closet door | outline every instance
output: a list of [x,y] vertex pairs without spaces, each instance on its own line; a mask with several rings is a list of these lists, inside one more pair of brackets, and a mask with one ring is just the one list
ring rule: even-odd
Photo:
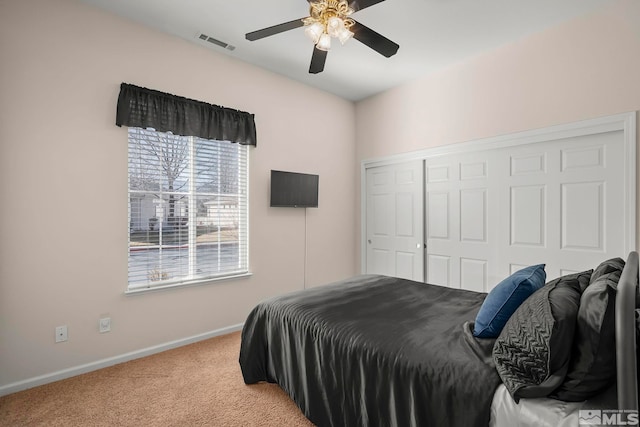
[[551,278],[596,267],[603,260],[618,256],[626,260],[625,221],[625,167],[623,136],[621,130],[568,138],[520,147],[516,150],[502,150],[503,174],[499,184],[500,197],[497,214],[502,215],[504,224],[498,248],[504,266],[501,275],[510,273],[534,262],[546,264],[547,277]]
[[457,154],[427,159],[425,168],[426,208],[425,222],[427,250],[426,257],[427,283],[463,288],[486,293],[489,286],[490,267],[495,263],[496,230],[499,226],[496,217],[491,215],[492,207],[496,202],[496,193],[491,179],[495,161],[491,153],[477,152],[470,154]]
[[548,279],[593,268],[606,259],[614,257],[626,258],[625,217],[626,212],[624,140],[622,131],[611,131],[571,137],[556,138],[541,142],[430,157],[425,160],[426,226],[426,283],[487,292],[509,274],[532,264],[545,264]]
[[423,220],[424,216],[423,161],[417,160],[405,163],[367,168],[366,173],[366,273],[387,275],[420,281],[424,281],[424,243]]

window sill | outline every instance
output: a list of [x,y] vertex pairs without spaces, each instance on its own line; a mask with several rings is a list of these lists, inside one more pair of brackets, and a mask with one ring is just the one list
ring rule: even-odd
[[219,277],[195,280],[193,281],[154,286],[134,289],[127,289],[124,293],[127,295],[135,295],[171,289],[183,288],[195,286],[199,286],[216,283],[217,282],[232,280],[246,278],[252,276],[252,272],[248,272],[244,273],[241,273],[234,275]]

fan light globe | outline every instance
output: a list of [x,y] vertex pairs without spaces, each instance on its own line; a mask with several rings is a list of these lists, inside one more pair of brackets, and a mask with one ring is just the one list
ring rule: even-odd
[[344,27],[337,36],[341,43],[343,45],[354,36],[354,33],[349,30],[345,28]]
[[329,51],[331,47],[331,37],[329,34],[325,33],[321,35],[319,40],[316,45],[316,48],[323,51]]
[[327,24],[327,33],[332,37],[339,37],[339,35],[345,28],[344,21],[340,18],[335,16],[328,19]]
[[322,24],[320,22],[316,22],[306,27],[305,32],[306,35],[312,40],[315,45],[319,42],[320,38],[324,32],[324,28]]

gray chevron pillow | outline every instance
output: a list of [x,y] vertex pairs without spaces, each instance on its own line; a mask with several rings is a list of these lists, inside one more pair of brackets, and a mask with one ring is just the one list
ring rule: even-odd
[[548,283],[528,298],[510,318],[494,344],[493,356],[497,371],[506,387],[516,402],[523,397],[542,397],[547,396],[562,383],[567,372],[582,289],[588,286],[592,271],[592,270],[560,277]]

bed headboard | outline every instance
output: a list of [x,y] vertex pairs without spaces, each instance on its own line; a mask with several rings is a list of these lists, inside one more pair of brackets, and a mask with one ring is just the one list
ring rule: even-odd
[[636,321],[635,317],[636,299],[638,292],[638,253],[634,251],[630,253],[619,281],[616,298],[615,320],[616,326],[616,353],[618,410],[638,410],[638,393],[636,347]]

